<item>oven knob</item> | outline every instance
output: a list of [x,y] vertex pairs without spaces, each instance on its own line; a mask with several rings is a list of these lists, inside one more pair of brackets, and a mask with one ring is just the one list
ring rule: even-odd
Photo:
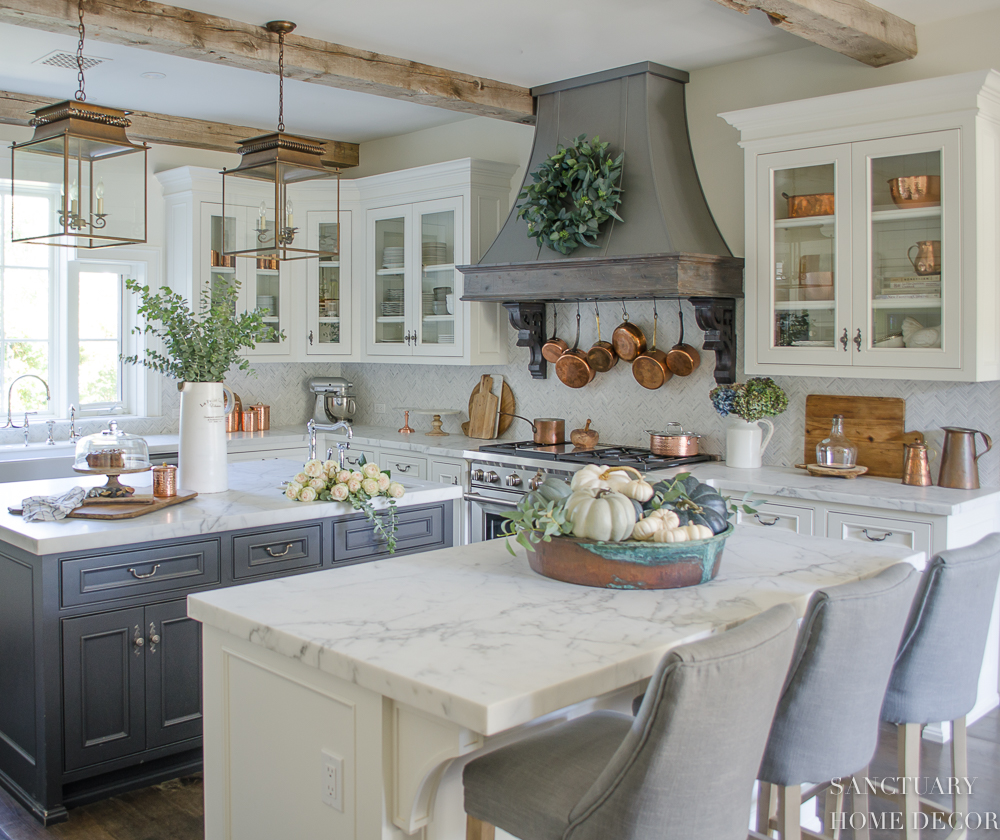
[[509,487],[518,487],[522,485],[522,481],[519,475],[515,474],[511,474],[506,477],[505,484]]
[[471,471],[471,479],[474,481],[483,481],[485,477],[485,472],[481,469],[478,468]]
[[499,475],[494,471],[490,471],[485,475],[485,480],[489,483],[499,483],[500,479]]
[[543,473],[540,469],[535,475],[529,482],[529,486],[530,490],[534,491],[538,489],[545,480]]

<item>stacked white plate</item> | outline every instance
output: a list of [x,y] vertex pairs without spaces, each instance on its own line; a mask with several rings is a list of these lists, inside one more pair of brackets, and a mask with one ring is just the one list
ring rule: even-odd
[[448,248],[447,243],[435,241],[428,241],[423,243],[422,250],[424,265],[433,265],[442,264],[447,261],[448,253]]
[[383,295],[384,300],[389,301],[402,301],[404,297],[404,289],[385,289]]
[[435,299],[434,293],[426,291],[422,293],[422,311],[424,315],[429,315],[433,314],[433,306]]
[[404,268],[404,246],[385,246],[383,249],[383,269],[389,269]]

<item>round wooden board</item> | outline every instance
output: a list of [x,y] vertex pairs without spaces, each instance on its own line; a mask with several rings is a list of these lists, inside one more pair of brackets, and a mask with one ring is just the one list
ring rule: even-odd
[[833,477],[845,479],[853,479],[868,472],[868,467],[864,466],[856,466],[852,468],[844,469],[832,468],[817,464],[795,464],[796,468],[807,470],[810,475],[818,477]]
[[[499,409],[501,413],[499,424],[498,435],[504,433],[510,426],[514,419],[512,415],[515,410],[515,404],[513,394],[509,385],[504,381],[502,389],[502,394]],[[471,417],[473,402],[479,388],[478,382],[470,395],[468,412]],[[469,422],[464,422],[461,427],[463,434],[468,435]]]

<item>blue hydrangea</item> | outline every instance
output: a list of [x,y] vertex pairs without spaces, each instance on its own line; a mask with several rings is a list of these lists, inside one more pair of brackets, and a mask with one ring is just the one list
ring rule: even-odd
[[723,417],[727,417],[733,410],[737,393],[735,387],[727,385],[721,385],[711,391],[710,396],[713,405],[718,413]]

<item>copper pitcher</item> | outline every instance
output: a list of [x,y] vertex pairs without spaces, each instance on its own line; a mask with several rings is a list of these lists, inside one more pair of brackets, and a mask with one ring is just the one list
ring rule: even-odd
[[922,442],[904,444],[904,459],[902,484],[914,486],[929,486],[933,485],[930,473],[927,444]]
[[[959,427],[942,427],[946,434],[943,444],[938,486],[961,489],[976,489],[980,488],[977,460],[992,448],[992,440],[985,432]],[[987,448],[977,454],[974,440],[977,434],[982,436]]]
[[[911,245],[907,252],[907,256],[914,268],[916,274],[922,276],[941,274],[941,240],[926,240],[918,241],[915,245]],[[916,258],[910,253],[916,248]]]

